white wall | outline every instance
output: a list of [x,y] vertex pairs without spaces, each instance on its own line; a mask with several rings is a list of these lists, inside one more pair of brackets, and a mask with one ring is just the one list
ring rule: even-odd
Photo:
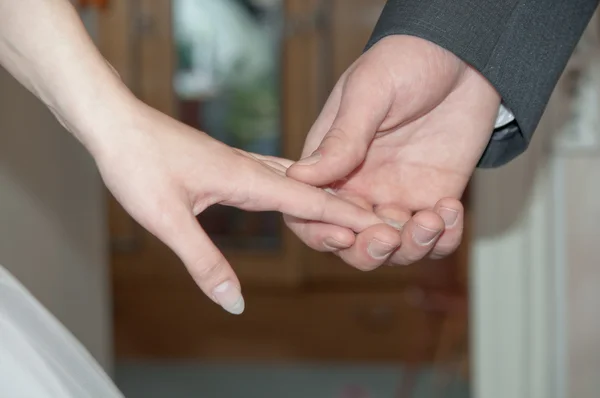
[[[600,144],[588,152],[571,153],[564,155],[562,161],[563,175],[564,229],[563,233],[565,264],[565,305],[567,377],[568,397],[587,398],[597,397],[600,389],[600,261],[598,248],[600,243]],[[581,52],[587,54],[588,64],[587,68],[591,71],[588,80],[583,83],[588,90],[578,107],[581,121],[580,129],[593,132],[600,141],[600,21],[597,15],[589,26],[584,47]]]
[[[473,392],[476,398],[563,398],[556,392],[558,385],[554,377],[557,368],[556,347],[553,330],[557,315],[552,302],[555,294],[553,283],[554,267],[552,248],[552,166],[546,150],[549,136],[539,136],[526,153],[505,167],[493,170],[480,170],[474,175],[473,194],[474,229],[471,261],[472,339],[474,369]],[[558,125],[545,117],[541,129],[548,125],[550,132]],[[561,102],[554,96],[550,109]]]
[[567,159],[565,163],[566,207],[566,232],[567,276],[567,324],[569,372],[569,397],[586,398],[596,398],[600,389],[600,260],[599,256],[600,236],[600,156]]
[[0,263],[18,278],[84,344],[103,366],[110,366],[112,349],[111,334],[110,291],[108,283],[106,218],[104,204],[104,190],[92,160],[83,149],[55,120],[39,101],[19,86],[4,70],[0,68]]
[[[535,398],[596,398],[600,389],[600,261],[598,257],[600,230],[600,31],[599,20],[596,16],[555,91],[528,152],[507,167],[476,173],[474,201],[475,221],[472,286],[474,300],[473,319],[475,358],[475,396],[483,398],[510,397]],[[577,131],[595,132],[599,144],[591,148],[579,148],[564,144],[570,126]],[[582,80],[587,93],[574,102],[572,71],[593,70],[591,80]]]

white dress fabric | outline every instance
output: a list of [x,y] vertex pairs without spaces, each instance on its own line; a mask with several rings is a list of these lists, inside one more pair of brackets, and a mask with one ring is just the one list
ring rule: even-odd
[[123,396],[95,360],[64,326],[53,316],[6,270],[0,266],[0,398],[119,398]]

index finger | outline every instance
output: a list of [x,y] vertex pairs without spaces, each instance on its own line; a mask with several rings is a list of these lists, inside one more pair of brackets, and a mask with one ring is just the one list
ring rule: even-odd
[[372,211],[364,209],[322,189],[308,185],[284,176],[272,174],[264,180],[257,202],[262,208],[256,210],[276,210],[282,213],[302,219],[322,222],[348,228],[356,232],[360,232],[373,225],[383,223]]

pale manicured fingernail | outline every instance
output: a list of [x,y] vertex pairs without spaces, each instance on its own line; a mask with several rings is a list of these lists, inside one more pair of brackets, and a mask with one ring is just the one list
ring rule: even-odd
[[367,250],[370,256],[375,259],[381,259],[385,258],[390,255],[395,248],[395,246],[388,243],[383,242],[377,239],[373,239],[370,243]]
[[326,238],[323,243],[324,247],[329,250],[335,251],[348,248],[350,246],[346,245],[345,245],[338,241],[332,238]]
[[212,293],[215,300],[225,310],[232,314],[238,315],[244,312],[245,306],[244,300],[238,287],[229,281],[226,281],[215,287]]
[[382,222],[383,221],[387,224],[398,230],[402,230],[403,226],[403,224],[401,224],[398,222],[392,219],[388,218],[382,218]]
[[310,156],[300,160],[295,164],[302,166],[309,166],[315,164],[321,159],[321,155],[319,152],[315,152]]
[[413,236],[416,242],[420,245],[425,246],[431,244],[437,237],[441,231],[427,228],[421,225],[416,225],[416,226],[413,232]]
[[454,226],[458,218],[459,212],[455,210],[449,208],[441,207],[439,210],[439,214],[442,218],[444,221],[446,227],[448,228]]

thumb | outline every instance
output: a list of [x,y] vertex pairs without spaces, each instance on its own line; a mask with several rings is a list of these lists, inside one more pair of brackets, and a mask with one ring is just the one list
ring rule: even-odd
[[156,232],[157,237],[167,244],[183,262],[191,276],[204,293],[228,312],[238,315],[244,311],[245,305],[241,292],[240,283],[229,263],[209,238],[189,209],[184,208],[179,211],[173,210],[168,218],[170,221],[161,225]]
[[357,168],[364,160],[368,149],[374,137],[389,111],[393,100],[393,94],[391,86],[382,84],[382,79],[377,78],[377,73],[369,68],[367,64],[363,66],[359,64],[348,76],[343,88],[336,116],[331,124],[324,123],[320,119],[328,116],[323,113],[316,122],[314,126],[322,126],[320,131],[314,127],[306,141],[314,141],[315,135],[323,137],[318,148],[307,156],[290,167],[287,172],[288,176],[314,186],[323,186],[344,178]]

